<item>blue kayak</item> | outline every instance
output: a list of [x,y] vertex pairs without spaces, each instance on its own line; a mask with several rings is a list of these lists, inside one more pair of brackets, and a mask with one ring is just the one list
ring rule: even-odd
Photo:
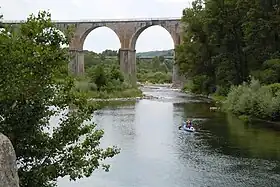
[[195,132],[195,128],[191,126],[189,129],[186,125],[186,123],[183,123],[181,127],[182,130],[189,132]]

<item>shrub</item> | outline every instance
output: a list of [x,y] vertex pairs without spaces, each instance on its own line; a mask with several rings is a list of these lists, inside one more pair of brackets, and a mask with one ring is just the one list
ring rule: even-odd
[[109,75],[111,80],[119,80],[120,82],[124,82],[124,77],[123,75],[117,66],[113,66],[111,70],[110,71]]
[[90,70],[89,74],[91,82],[96,84],[97,88],[97,90],[99,90],[107,84],[108,80],[108,78],[104,69],[102,66],[103,65],[99,65],[94,68]]
[[260,118],[274,120],[279,119],[280,115],[279,116],[280,106],[280,90],[279,84],[275,84],[262,86],[258,80],[252,79],[249,84],[245,83],[241,85],[231,87],[230,91],[228,95],[224,104],[224,108],[233,113],[239,115],[248,115]]
[[157,83],[161,84],[166,83],[171,83],[172,81],[172,75],[171,73],[159,72],[140,72],[142,73],[137,73],[137,79],[141,82],[148,82],[146,81],[153,83]]
[[270,89],[271,89],[273,95],[276,96],[276,94],[279,90],[280,92],[280,83],[275,83],[271,84],[264,86],[269,88]]
[[77,78],[76,77],[75,87],[75,91],[86,94],[86,96],[93,98],[102,98],[107,99],[105,98],[120,97],[132,97],[141,96],[142,94],[141,90],[135,87],[124,80],[124,76],[123,75],[117,67],[118,66],[113,66],[105,67],[105,68],[100,65],[93,67],[88,71],[87,76],[89,77]]

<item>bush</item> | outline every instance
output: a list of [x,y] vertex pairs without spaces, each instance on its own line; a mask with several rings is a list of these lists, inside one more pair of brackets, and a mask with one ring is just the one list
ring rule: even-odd
[[193,81],[191,80],[186,80],[188,81],[184,84],[183,89],[184,91],[188,91],[191,92],[194,85],[193,86]]
[[272,84],[264,86],[267,87],[271,90],[273,95],[276,96],[276,94],[279,90],[280,92],[280,83],[274,83]]
[[101,66],[103,65],[99,65],[94,68],[93,68],[92,72],[89,73],[91,81],[91,82],[96,84],[97,88],[97,90],[99,90],[103,87],[108,83],[108,76],[107,76],[105,71],[103,67]]
[[141,82],[150,82],[156,84],[156,83],[160,84],[167,83],[171,83],[172,81],[172,75],[171,73],[159,72],[140,72],[142,73],[137,73],[137,79]]
[[240,115],[248,115],[264,119],[276,120],[280,118],[280,88],[279,84],[275,84],[262,86],[258,80],[252,79],[249,84],[245,83],[241,85],[231,87],[230,91],[228,95],[224,104],[224,108],[229,111],[235,114]]
[[217,90],[212,90],[216,93],[215,94],[222,96],[226,96],[229,92],[229,87],[228,86],[224,86],[218,85],[216,89]]
[[106,68],[100,65],[96,65],[98,66],[93,67],[88,71],[87,76],[88,77],[77,77],[75,83],[75,91],[82,93],[91,98],[102,98],[106,99],[108,98],[131,97],[135,97],[142,96],[142,91],[137,88],[134,87],[130,84],[124,80],[124,76],[123,75],[120,71],[117,66],[110,66]]
[[215,88],[210,77],[206,75],[199,75],[194,77],[190,80],[188,80],[184,87],[184,90],[186,90],[196,94],[203,94],[207,95],[211,93],[215,92]]
[[121,82],[124,82],[124,77],[123,75],[117,66],[113,66],[111,70],[110,69],[110,73],[109,75],[111,80],[117,80]]

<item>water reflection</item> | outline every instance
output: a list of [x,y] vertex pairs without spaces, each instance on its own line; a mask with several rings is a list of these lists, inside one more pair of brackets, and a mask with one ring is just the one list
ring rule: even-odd
[[[136,125],[135,126],[137,134],[137,139],[135,143],[135,150],[137,151],[137,155],[144,158],[153,159],[156,161],[162,160],[162,159],[167,161],[171,159],[169,154],[165,155],[168,152],[169,146],[173,144],[174,136],[169,132],[173,132],[173,118],[172,114],[173,112],[173,108],[172,103],[164,103],[153,101],[144,100],[136,105],[136,111],[142,111],[141,113],[137,112],[135,117],[136,121]],[[149,106],[154,105],[154,108]]]
[[[106,146],[114,144],[115,145],[120,146],[117,144],[121,144],[124,141],[131,141],[136,137],[135,124],[135,106],[125,106],[125,107],[109,109],[105,109],[97,111],[94,115],[93,120],[98,125],[97,128],[100,128],[105,129],[105,132],[103,140],[101,145],[105,147]],[[123,149],[126,147],[120,147]]]
[[271,160],[275,160],[280,158],[280,139],[279,132],[266,128],[264,123],[263,126],[258,126],[258,124],[253,124],[253,126],[249,126],[242,123],[242,121],[230,115],[227,115],[228,128],[230,134],[229,141],[231,142],[232,146],[240,148],[240,150],[245,150],[241,152],[248,152],[244,156],[266,159]]
[[217,114],[214,112],[210,112],[209,107],[213,105],[210,103],[199,103],[192,102],[188,103],[173,103],[174,108],[175,112],[178,112],[184,115],[181,117],[188,118],[207,118],[212,117]]
[[[220,187],[229,186],[279,186],[280,182],[279,178],[280,152],[279,148],[280,138],[279,132],[264,128],[244,125],[241,121],[232,116],[209,111],[210,102],[195,102],[200,99],[166,88],[154,89],[145,88],[147,93],[159,96],[159,99],[149,100],[141,100],[133,105],[108,108],[96,112],[93,119],[98,125],[97,127],[106,130],[101,146],[116,145],[121,148],[121,153],[108,162],[112,164],[111,171],[107,173],[100,171],[95,172],[90,178],[80,180],[76,182],[69,182],[66,178],[59,181],[59,187],[65,187],[79,186],[88,187],[94,186],[99,187],[107,186],[136,187],[154,186],[159,187],[208,186]],[[178,125],[187,118],[201,119],[198,133],[185,133],[178,130]],[[180,103],[181,99],[185,102]]]

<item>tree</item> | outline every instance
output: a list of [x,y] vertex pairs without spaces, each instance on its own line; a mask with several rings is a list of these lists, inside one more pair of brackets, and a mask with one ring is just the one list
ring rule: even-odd
[[100,60],[103,61],[107,58],[106,57],[103,53],[101,54],[100,55]]
[[152,61],[152,65],[153,69],[155,72],[159,71],[159,68],[161,63],[158,56],[154,56],[156,57],[153,57]]
[[203,93],[208,93],[212,88],[215,83],[214,81],[215,73],[215,66],[212,61],[211,57],[215,52],[215,46],[212,46],[210,42],[210,38],[207,31],[207,27],[205,25],[207,22],[207,15],[205,10],[203,7],[203,0],[197,0],[192,3],[192,8],[188,8],[183,11],[182,21],[184,25],[188,25],[182,29],[184,29],[184,36],[183,38],[184,42],[180,45],[176,47],[176,61],[180,68],[180,72],[184,74],[188,79],[192,79],[194,83],[197,83],[192,91]]
[[164,63],[165,60],[164,55],[163,57],[162,55],[158,57],[160,62],[163,63]]
[[[279,1],[249,0],[196,0],[192,3],[192,7],[184,10],[182,18],[183,28],[183,43],[176,48],[176,62],[179,64],[180,70],[187,78],[192,80],[198,92],[210,92],[217,91],[218,94],[226,95],[232,85],[237,85],[243,82],[248,82],[253,72],[261,69],[264,62],[268,60],[279,59],[280,54],[279,29],[280,22],[279,15]],[[269,82],[278,80],[267,77]]]
[[105,56],[117,56],[117,54],[118,52],[114,50],[113,50],[108,49],[104,50],[101,54]]
[[113,66],[110,71],[111,80],[112,79],[119,80],[120,82],[124,82],[124,77],[120,70],[117,66]]
[[92,71],[90,71],[91,81],[96,84],[98,90],[99,92],[100,88],[106,86],[106,85],[108,81],[108,77],[107,79],[106,73],[102,65],[96,65],[98,66],[94,67]]
[[[103,165],[102,161],[107,158],[115,155],[120,151],[115,147],[110,147],[103,149],[99,147],[100,141],[104,133],[102,130],[96,130],[95,125],[89,121],[95,108],[89,104],[86,98],[74,91],[73,79],[64,71],[69,61],[69,56],[67,51],[61,48],[61,44],[68,44],[70,36],[67,34],[65,38],[56,30],[51,20],[50,14],[46,12],[40,12],[37,17],[32,14],[27,20],[27,22],[19,26],[19,30],[15,30],[8,28],[3,32],[0,33],[0,49],[1,53],[0,58],[0,131],[9,137],[15,149],[19,168],[20,187],[47,187],[56,186],[56,181],[58,177],[63,177],[69,175],[72,180],[90,176],[94,170]],[[62,115],[56,124],[50,124],[50,117],[60,114]],[[104,165],[105,170],[109,167]],[[63,73],[65,78],[61,79]]]

